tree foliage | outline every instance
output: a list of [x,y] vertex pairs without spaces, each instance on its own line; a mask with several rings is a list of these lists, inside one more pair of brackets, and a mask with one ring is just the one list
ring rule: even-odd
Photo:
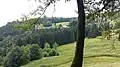
[[31,62],[32,60],[36,60],[42,58],[42,54],[41,53],[43,52],[39,51],[39,46],[37,44],[33,44],[29,49],[30,50],[29,54]]
[[3,63],[3,67],[19,67],[20,65],[20,58],[22,54],[20,47],[15,47],[11,49],[11,50],[5,58]]

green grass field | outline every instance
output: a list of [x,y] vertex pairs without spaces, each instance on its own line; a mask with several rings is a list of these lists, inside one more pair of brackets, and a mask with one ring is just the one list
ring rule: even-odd
[[70,23],[68,22],[58,22],[60,23],[56,23],[56,25],[60,25],[60,24],[64,26],[66,26]]
[[[113,41],[103,40],[101,40],[97,38],[93,39],[86,39],[85,41],[84,56],[83,67],[119,67],[120,65],[120,55],[119,57],[120,51],[120,43],[119,41],[115,41],[114,46],[115,44],[115,49],[113,49],[113,45],[112,47]],[[23,66],[24,67],[70,67],[71,64],[74,56],[75,48],[75,43],[70,43],[72,44],[68,44],[58,47],[58,51],[60,52],[60,56],[49,57],[40,59],[40,60],[33,61],[28,64]]]
[[[61,23],[62,26],[66,26],[69,25],[69,22],[60,22],[55,24],[57,25],[55,26],[59,26]],[[52,24],[53,29],[54,28],[54,24]]]

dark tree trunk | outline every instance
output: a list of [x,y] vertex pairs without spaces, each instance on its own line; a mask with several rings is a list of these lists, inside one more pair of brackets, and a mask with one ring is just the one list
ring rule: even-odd
[[83,0],[77,0],[78,12],[78,22],[79,20],[77,31],[77,38],[76,49],[74,59],[72,63],[71,67],[82,67],[83,57],[84,46],[85,32],[85,13],[84,9]]

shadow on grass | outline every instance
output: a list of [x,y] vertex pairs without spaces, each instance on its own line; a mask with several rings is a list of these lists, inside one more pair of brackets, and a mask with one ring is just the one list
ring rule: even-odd
[[87,56],[83,57],[86,58],[99,57],[106,57],[104,56],[109,57],[113,57],[120,58],[120,55],[110,54],[102,54],[100,55],[95,55]]

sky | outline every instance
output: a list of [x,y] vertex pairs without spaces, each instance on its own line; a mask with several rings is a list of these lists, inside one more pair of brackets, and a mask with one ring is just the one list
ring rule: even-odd
[[[0,0],[0,27],[6,24],[8,23],[6,22],[10,22],[17,19],[21,18],[22,14],[27,14],[36,7],[36,3],[32,1],[24,0]],[[55,9],[56,8],[55,12],[54,13],[54,9],[53,5],[49,6],[46,11],[45,14],[46,16],[51,17],[53,16],[58,17],[77,17],[77,13],[76,15],[75,10],[77,9],[76,0],[72,0],[69,2],[65,3],[65,1],[63,0],[59,1],[61,2],[56,3]]]

